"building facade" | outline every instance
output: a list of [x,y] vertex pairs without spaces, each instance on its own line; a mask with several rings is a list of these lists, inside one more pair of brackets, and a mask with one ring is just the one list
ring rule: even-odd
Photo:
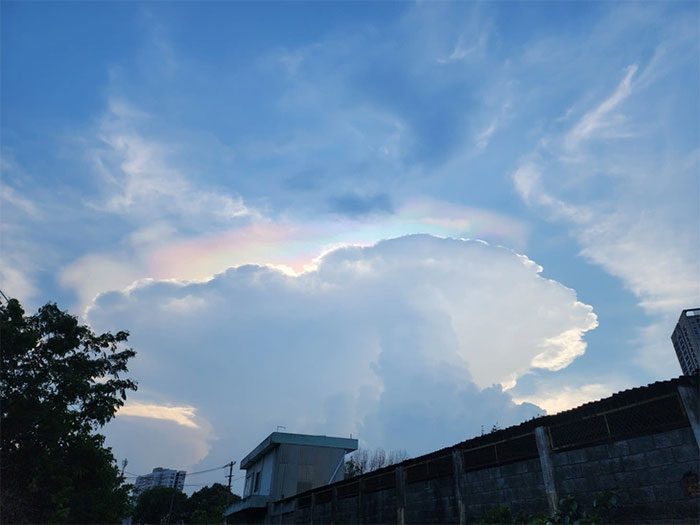
[[232,505],[226,510],[225,515],[228,523],[251,523],[263,521],[270,503],[303,492],[344,479],[345,454],[357,450],[358,444],[357,439],[313,435],[273,432],[241,461],[241,468],[246,470],[245,486],[242,500]]
[[692,375],[697,373],[699,367],[700,357],[700,308],[683,310],[681,314],[678,322],[673,332],[671,339],[683,373],[687,375]]
[[152,473],[138,477],[135,483],[134,494],[136,498],[142,493],[153,488],[162,487],[176,488],[177,490],[182,491],[184,487],[184,483],[186,475],[186,471],[180,471],[158,467],[153,469]]

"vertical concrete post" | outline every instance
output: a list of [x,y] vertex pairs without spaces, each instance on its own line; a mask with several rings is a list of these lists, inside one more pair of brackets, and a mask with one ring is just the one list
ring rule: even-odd
[[535,430],[535,435],[543,477],[544,486],[548,502],[550,514],[555,514],[558,509],[558,500],[555,482],[553,465],[551,458],[549,441],[545,427],[537,427]]
[[405,491],[405,472],[403,467],[399,466],[395,468],[396,492],[396,512],[397,514],[396,523],[400,525],[404,525],[405,521],[405,504],[406,500]]
[[464,500],[465,490],[464,476],[463,459],[461,450],[454,449],[452,452],[453,473],[454,483],[453,487],[458,513],[459,525],[464,525],[467,523],[466,518],[466,509]]
[[696,440],[696,444],[700,450],[700,408],[698,405],[699,402],[697,389],[691,386],[679,385],[678,387],[678,391],[687,414],[692,431]]

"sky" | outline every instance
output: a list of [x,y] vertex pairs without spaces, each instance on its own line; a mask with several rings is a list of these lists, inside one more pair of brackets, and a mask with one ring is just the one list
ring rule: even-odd
[[[136,356],[129,370],[140,386],[104,431],[118,461],[128,458],[131,475],[160,466],[196,471],[239,460],[279,426],[285,431],[357,437],[364,448],[403,449],[414,456],[546,413],[554,413],[632,387],[681,374],[669,337],[682,309],[700,306],[700,33],[698,2],[498,3],[396,2],[257,3],[7,2],[1,5],[0,154],[0,289],[31,311],[52,300],[98,331],[128,330]],[[224,470],[186,479],[188,490],[223,479]]]

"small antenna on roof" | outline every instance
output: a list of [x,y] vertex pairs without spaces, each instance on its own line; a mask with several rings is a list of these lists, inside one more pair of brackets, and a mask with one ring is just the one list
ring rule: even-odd
[[279,425],[276,427],[276,431],[280,431],[280,429],[282,429],[286,430],[286,427],[281,425]]

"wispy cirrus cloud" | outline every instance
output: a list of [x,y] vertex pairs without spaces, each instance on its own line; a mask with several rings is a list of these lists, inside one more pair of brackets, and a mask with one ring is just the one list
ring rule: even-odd
[[[693,58],[698,56],[697,32],[680,22],[676,32],[664,41],[663,48],[694,49],[673,56],[661,67],[656,53],[643,64],[633,63],[625,67],[615,88],[598,102],[591,100],[577,102],[566,117],[551,127],[557,130],[542,135],[538,147],[524,157],[512,174],[513,183],[523,201],[546,214],[550,219],[568,224],[581,249],[581,255],[618,278],[635,297],[650,323],[639,335],[635,343],[641,347],[638,362],[658,375],[674,374],[677,367],[668,357],[668,338],[679,311],[700,301],[700,272],[696,263],[700,255],[698,210],[686,192],[698,195],[698,143],[673,143],[675,136],[698,135],[697,123],[688,125],[683,116],[684,104],[697,108],[697,98],[669,98],[668,91],[686,80]],[[572,112],[582,112],[581,116],[572,119]],[[575,121],[562,129],[561,123]]]
[[580,121],[564,136],[564,144],[567,149],[574,149],[587,139],[594,137],[598,139],[625,137],[627,133],[619,129],[621,124],[624,120],[622,115],[614,115],[614,111],[632,93],[632,80],[638,70],[638,64],[632,64],[627,67],[626,74],[612,94],[596,107],[581,117]]
[[33,305],[39,291],[36,276],[40,271],[41,267],[39,254],[42,250],[40,244],[32,237],[32,230],[45,219],[40,206],[31,196],[32,188],[21,189],[21,185],[15,186],[14,182],[20,182],[27,177],[11,156],[5,152],[0,158],[0,170],[4,178],[0,184],[0,288],[7,296],[17,298],[27,305]]
[[213,223],[224,223],[253,216],[257,213],[248,207],[240,196],[204,188],[182,172],[182,168],[170,160],[177,146],[168,144],[159,139],[150,138],[141,132],[139,124],[150,117],[142,111],[136,109],[122,100],[111,100],[98,129],[98,145],[89,151],[88,155],[97,171],[101,174],[106,184],[104,201],[95,205],[107,211],[145,220],[160,220],[169,218],[180,221],[204,223],[209,226]]

